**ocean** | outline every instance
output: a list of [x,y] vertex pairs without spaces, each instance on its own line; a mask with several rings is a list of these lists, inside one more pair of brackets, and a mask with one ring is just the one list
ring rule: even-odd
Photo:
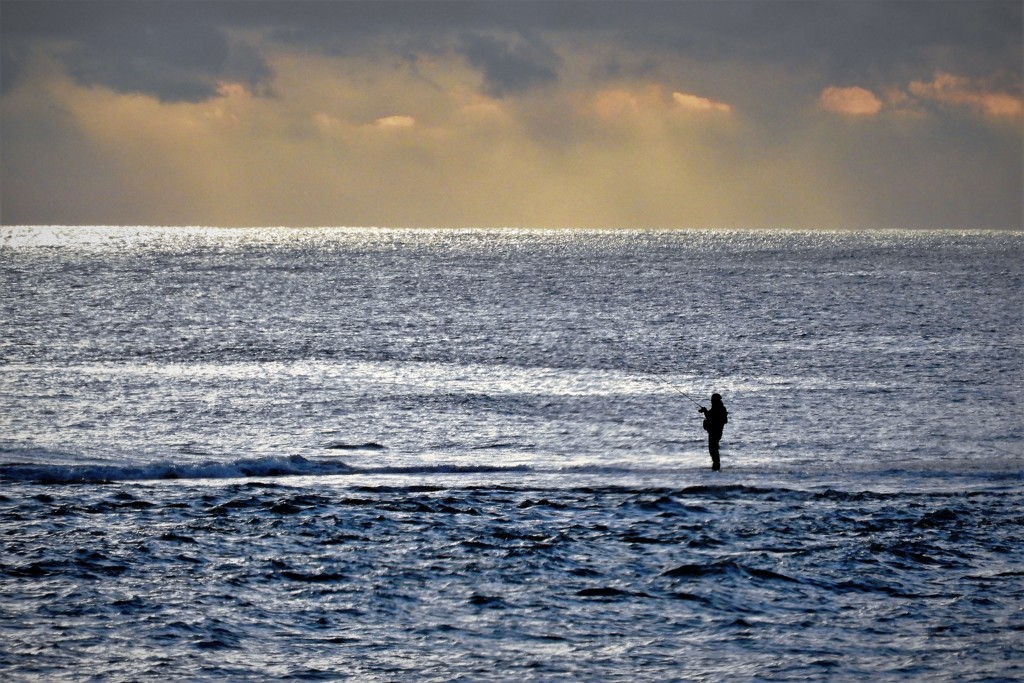
[[[3,680],[708,681],[728,680],[1003,681],[1024,679],[1024,233],[1018,231],[773,231],[95,228],[0,227],[0,676]],[[729,409],[720,472],[712,472],[699,412],[716,391]]]

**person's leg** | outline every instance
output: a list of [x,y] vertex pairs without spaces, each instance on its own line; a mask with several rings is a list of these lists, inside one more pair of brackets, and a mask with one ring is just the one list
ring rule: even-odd
[[719,442],[719,440],[710,435],[709,440],[709,451],[712,461],[712,471],[720,471]]

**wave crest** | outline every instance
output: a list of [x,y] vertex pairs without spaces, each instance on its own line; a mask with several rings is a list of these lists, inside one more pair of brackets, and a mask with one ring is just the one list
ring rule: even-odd
[[406,466],[355,468],[340,460],[334,459],[310,460],[299,455],[242,459],[230,461],[207,461],[196,463],[163,462],[143,465],[69,465],[12,463],[0,464],[0,481],[46,484],[97,484],[130,481],[161,480],[226,479],[261,477],[320,476],[355,474],[379,475],[394,474],[455,474],[530,471],[529,466],[489,466],[444,464],[425,466]]
[[227,462],[209,461],[194,463],[163,462],[143,465],[52,465],[8,464],[0,465],[0,480],[47,484],[103,483],[126,481],[189,479],[222,479],[267,476],[323,475],[352,473],[354,468],[339,460],[325,460],[311,461],[299,455],[242,459]]

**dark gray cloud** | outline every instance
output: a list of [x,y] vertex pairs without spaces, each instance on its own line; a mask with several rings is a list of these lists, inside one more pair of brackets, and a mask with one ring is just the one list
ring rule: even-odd
[[460,50],[471,64],[482,72],[484,79],[484,91],[493,96],[497,97],[524,92],[536,86],[555,82],[558,78],[559,57],[550,47],[536,37],[526,38],[497,37],[480,34],[470,34],[462,39]]
[[62,55],[70,73],[82,83],[101,84],[123,92],[142,92],[167,100],[199,100],[213,95],[219,79],[241,80],[256,90],[268,86],[272,75],[257,48],[230,42],[231,29],[261,29],[271,40],[297,49],[350,55],[382,47],[409,59],[426,52],[455,49],[481,72],[486,89],[497,95],[517,93],[558,79],[560,62],[551,45],[558,34],[612,42],[639,57],[656,50],[697,60],[746,62],[815,67],[830,81],[884,82],[924,76],[937,68],[975,76],[1003,72],[1021,78],[1022,5],[1018,0],[768,0],[684,1],[575,0],[541,1],[366,0],[331,2],[301,0],[228,1],[142,0],[1,0],[0,29],[4,43],[0,85],[6,92],[18,81],[27,45],[38,39],[60,40],[75,46]]
[[144,24],[125,23],[105,26],[87,41],[66,55],[65,60],[69,74],[84,85],[101,84],[120,92],[137,92],[151,94],[163,100],[176,101],[201,101],[215,93],[217,78],[224,75],[229,53],[227,38],[220,30],[207,25],[160,24],[153,22]]
[[[896,69],[961,68],[976,74],[1007,70],[1019,75],[1024,67],[1021,60],[1022,4],[1016,0],[692,0],[643,1],[618,0],[498,1],[310,2],[297,1],[241,3],[246,9],[231,11],[231,2],[222,12],[223,19],[278,28],[278,36],[296,45],[347,53],[382,37],[415,36],[429,44],[443,43],[448,37],[496,33],[523,37],[563,33],[580,35],[588,33],[641,53],[655,48],[702,61],[750,60],[787,65],[813,64],[837,78],[875,74],[884,75]],[[527,59],[523,50],[509,50],[505,57],[514,62],[525,60],[551,69],[548,60]],[[495,65],[490,51],[485,64],[493,69]]]
[[736,0],[721,2],[636,3],[636,13],[617,3],[602,4],[583,24],[602,30],[614,30],[618,40],[638,51],[663,50],[700,61],[772,64],[803,69],[811,66],[832,80],[874,78],[886,80],[938,69],[952,69],[976,76],[1002,70],[1021,75],[1022,4],[1012,0],[867,0],[862,2],[809,0]]
[[27,51],[24,46],[5,42],[0,47],[0,94],[6,94],[21,79],[27,60]]
[[5,90],[13,87],[19,78],[18,61],[33,40],[51,40],[63,44],[57,52],[71,77],[84,85],[101,85],[119,92],[149,94],[163,101],[200,101],[216,95],[219,80],[241,81],[255,90],[265,89],[272,74],[262,56],[251,46],[231,41],[226,31],[229,25],[221,14],[198,2],[42,2],[3,2],[3,42],[13,47],[4,50],[3,73]]

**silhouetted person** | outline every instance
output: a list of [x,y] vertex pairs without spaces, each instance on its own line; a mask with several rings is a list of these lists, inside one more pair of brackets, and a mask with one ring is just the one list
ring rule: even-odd
[[700,407],[699,412],[705,415],[703,427],[708,434],[708,447],[712,462],[712,471],[720,471],[719,444],[724,427],[728,420],[728,412],[722,401],[720,394],[714,393],[711,397],[711,408]]

